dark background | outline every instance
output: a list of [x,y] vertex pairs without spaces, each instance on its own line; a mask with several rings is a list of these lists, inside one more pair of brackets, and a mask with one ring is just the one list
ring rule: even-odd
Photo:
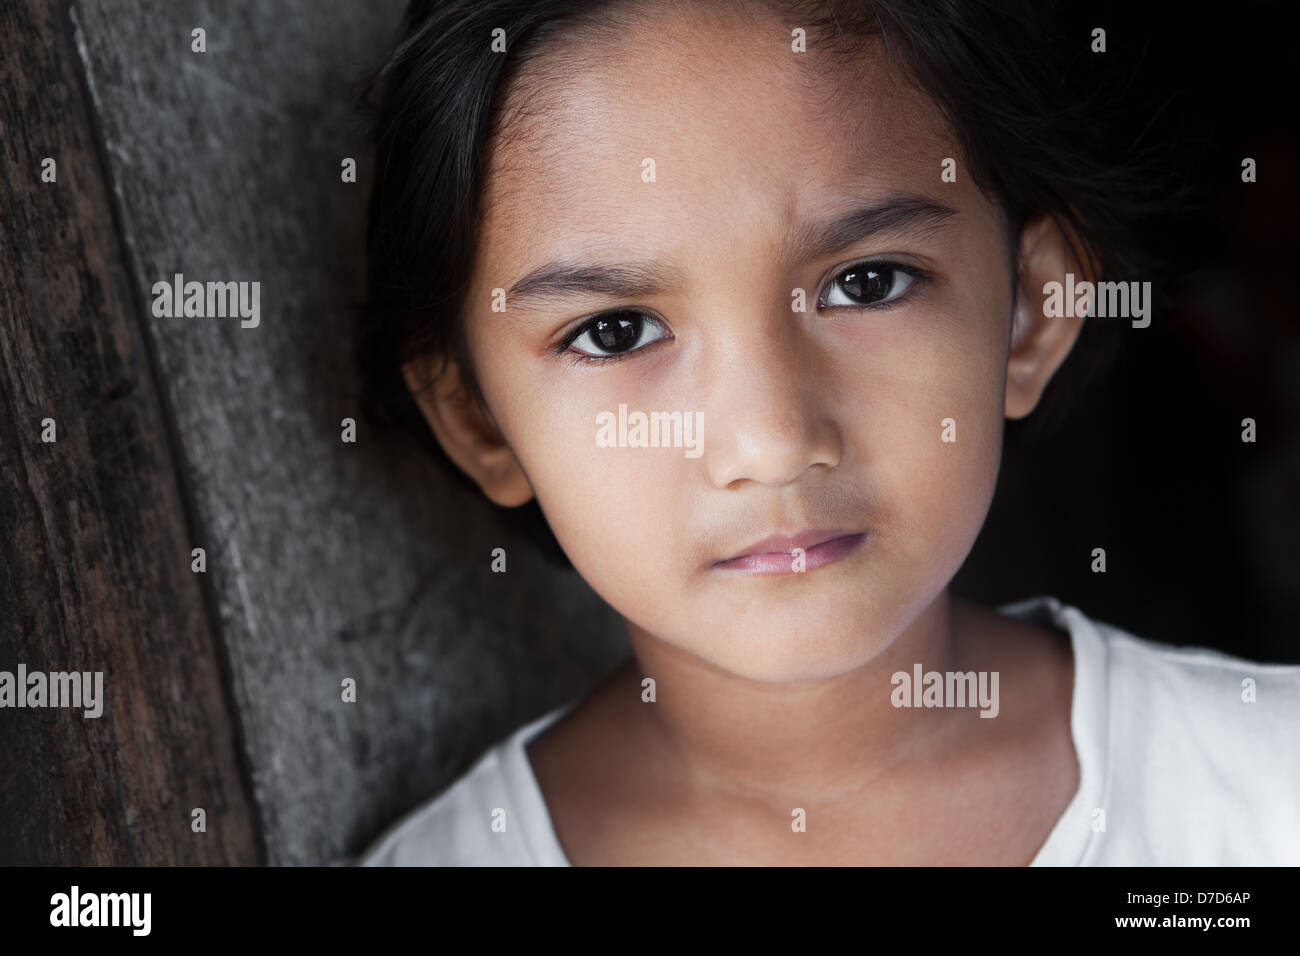
[[[953,586],[955,592],[991,603],[1047,592],[1145,638],[1211,647],[1261,661],[1300,662],[1300,331],[1295,294],[1300,165],[1295,57],[1276,5],[1244,3],[1227,7],[1091,2],[1063,6],[1065,28],[1083,39],[1069,80],[1077,87],[1111,90],[1119,83],[1124,96],[1109,135],[1118,162],[1132,144],[1158,145],[1191,190],[1190,198],[1144,225],[1145,242],[1186,274],[1146,329],[1125,329],[1116,366],[1089,387],[1056,435],[1009,442],[992,511],[979,540]],[[1097,25],[1107,29],[1107,54],[1088,53],[1087,39]],[[1090,571],[1094,547],[1106,548],[1107,573]],[[1244,157],[1257,160],[1257,182],[1240,181]],[[1256,420],[1256,444],[1241,442],[1243,418]]]

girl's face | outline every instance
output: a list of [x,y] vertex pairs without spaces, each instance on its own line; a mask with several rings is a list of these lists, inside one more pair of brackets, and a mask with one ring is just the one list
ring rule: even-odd
[[[641,22],[615,44],[572,42],[567,70],[523,83],[524,109],[547,105],[492,148],[478,256],[467,302],[467,336],[481,388],[515,470],[468,468],[498,503],[519,504],[535,494],[558,540],[582,577],[627,620],[632,638],[661,640],[737,675],[767,681],[828,677],[861,665],[882,651],[941,595],[977,537],[994,491],[1000,457],[1013,292],[1010,252],[1001,213],[978,191],[933,103],[877,56],[855,67],[825,48],[791,51],[791,24],[734,20],[696,9]],[[703,427],[692,447],[618,447],[620,405],[627,413],[670,412]],[[742,562],[719,566],[767,537],[811,531],[801,572],[791,546],[759,546],[780,573],[756,573]],[[453,452],[462,465],[487,446]],[[857,535],[823,550],[813,543]],[[951,158],[956,181],[941,175]]]

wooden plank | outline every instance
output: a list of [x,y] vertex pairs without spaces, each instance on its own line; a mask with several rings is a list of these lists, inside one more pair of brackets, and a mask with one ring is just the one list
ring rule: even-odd
[[[85,708],[0,709],[0,865],[248,864],[258,861],[257,830],[236,755],[235,730],[226,709],[215,637],[204,604],[200,579],[189,570],[190,538],[176,468],[104,183],[65,3],[37,0],[0,6],[0,154],[5,187],[0,198],[0,671],[102,671],[102,715],[87,718]],[[206,833],[191,831],[191,809],[206,810]],[[42,182],[42,158],[55,159],[56,182]],[[53,419],[57,442],[42,443],[42,419]]]
[[[356,445],[340,441],[340,420],[358,416],[349,361],[349,305],[363,294],[362,225],[368,169],[351,83],[390,43],[404,3],[320,4],[311,0],[210,5],[189,0],[78,3],[73,14],[131,249],[135,293],[151,302],[151,285],[180,273],[190,280],[260,282],[260,323],[245,329],[238,319],[158,318],[146,313],[202,527],[208,564],[271,863],[331,863],[356,852],[398,813],[450,781],[483,747],[528,718],[581,692],[627,653],[619,622],[575,575],[550,570],[533,548],[502,530],[486,500],[468,493],[415,453],[384,446],[361,427]],[[488,555],[499,545],[510,554],[507,574],[491,574]],[[339,164],[345,155],[358,158],[358,183],[342,183]],[[357,702],[343,703],[339,687],[346,676],[357,681]],[[205,29],[207,53],[191,51],[191,30]]]

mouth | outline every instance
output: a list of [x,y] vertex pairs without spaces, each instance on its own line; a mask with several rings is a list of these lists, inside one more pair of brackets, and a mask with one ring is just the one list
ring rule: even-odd
[[793,535],[773,535],[756,542],[739,555],[713,563],[712,569],[750,574],[776,575],[806,572],[844,558],[858,550],[866,542],[867,534],[863,532],[809,530]]

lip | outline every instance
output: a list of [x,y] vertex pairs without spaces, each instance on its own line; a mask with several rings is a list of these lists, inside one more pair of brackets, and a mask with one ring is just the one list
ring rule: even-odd
[[793,568],[792,553],[796,547],[803,550],[804,572],[840,559],[858,549],[867,540],[866,532],[837,529],[809,529],[791,535],[779,534],[766,537],[747,546],[745,550],[733,557],[716,562],[712,565],[712,569],[758,574],[784,574],[801,573]]

